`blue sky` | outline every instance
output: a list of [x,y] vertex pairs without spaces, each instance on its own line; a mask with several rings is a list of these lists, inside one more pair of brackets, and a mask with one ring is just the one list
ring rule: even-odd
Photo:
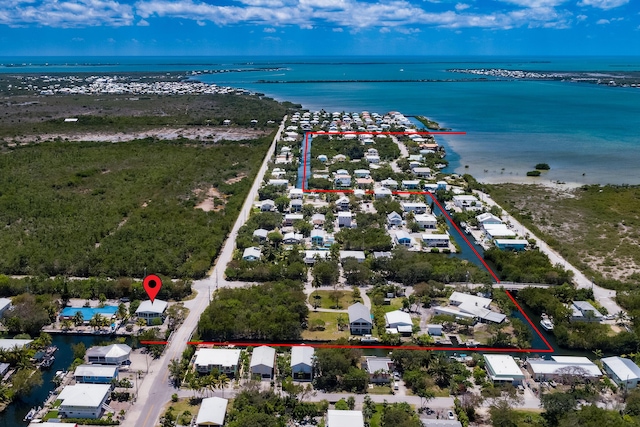
[[640,0],[285,0],[0,0],[0,56],[33,55],[382,55],[640,55]]

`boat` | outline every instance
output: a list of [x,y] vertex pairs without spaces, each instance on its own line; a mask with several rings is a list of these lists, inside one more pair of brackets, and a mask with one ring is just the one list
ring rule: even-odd
[[540,319],[540,324],[545,331],[550,331],[554,329],[554,325],[551,319],[545,314],[544,315],[543,313],[541,321]]
[[45,358],[44,358],[41,363],[40,366],[41,369],[46,369],[50,368],[53,364],[55,360],[55,357],[53,356],[49,356]]
[[31,421],[35,416],[37,412],[37,410],[34,406],[34,408],[31,408],[30,410],[25,416],[23,420],[24,421]]

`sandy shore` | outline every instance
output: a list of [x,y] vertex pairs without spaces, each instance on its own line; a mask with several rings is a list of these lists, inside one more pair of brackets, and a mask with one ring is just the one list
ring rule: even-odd
[[499,175],[501,176],[489,177],[483,177],[477,181],[484,184],[515,184],[538,185],[558,190],[570,190],[582,187],[586,183],[557,181],[535,177],[508,176]]

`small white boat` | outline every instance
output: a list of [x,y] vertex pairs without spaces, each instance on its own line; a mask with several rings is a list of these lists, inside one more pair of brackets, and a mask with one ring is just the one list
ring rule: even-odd
[[550,331],[554,329],[554,325],[551,319],[545,314],[543,314],[540,323],[540,324],[544,330]]

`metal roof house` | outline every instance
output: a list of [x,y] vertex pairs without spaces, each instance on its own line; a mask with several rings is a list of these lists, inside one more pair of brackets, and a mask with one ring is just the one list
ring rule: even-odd
[[614,357],[601,358],[601,361],[606,374],[621,387],[628,389],[636,388],[640,379],[640,368],[630,359],[619,357]]
[[313,347],[305,346],[293,346],[291,352],[291,366],[293,379],[299,381],[311,381],[313,378],[313,365],[315,350]]
[[208,426],[223,426],[227,410],[228,400],[223,398],[215,397],[212,397],[203,399],[197,415],[195,425],[199,427]]
[[118,371],[118,367],[115,365],[102,365],[84,364],[77,367],[74,372],[74,379],[79,383],[109,384],[111,384],[114,379],[117,379]]
[[413,331],[413,322],[410,315],[403,311],[399,310],[395,310],[385,314],[385,320],[387,328],[392,329],[399,333],[406,334],[411,334]]
[[403,222],[403,220],[402,216],[398,213],[394,211],[387,215],[387,223],[391,226],[401,226]]
[[256,247],[247,247],[243,252],[243,254],[242,259],[246,261],[255,261],[260,259],[261,257],[261,252],[260,248]]
[[345,410],[331,410],[331,409],[327,411],[327,427],[364,427],[364,419],[362,411]]
[[551,360],[541,359],[527,359],[527,369],[531,374],[534,380],[557,380],[562,381],[563,377],[579,376],[587,379],[598,378],[602,376],[600,369],[590,360],[586,357],[574,356],[551,356]]
[[99,346],[88,349],[86,353],[87,361],[90,363],[112,365],[125,365],[130,363],[129,359],[132,349],[127,344],[114,344],[106,346]]
[[20,349],[24,347],[28,347],[34,341],[30,339],[0,339],[0,349],[5,350],[9,350]]
[[276,352],[274,348],[266,346],[261,346],[254,348],[250,364],[251,374],[254,376],[259,376],[263,379],[270,379],[273,377],[275,364]]
[[59,395],[57,400],[61,401],[59,408],[59,414],[68,418],[88,418],[95,419],[100,418],[105,409],[106,403],[111,391],[111,385],[103,384],[76,384],[66,386]]
[[199,373],[208,373],[215,369],[229,376],[235,377],[238,370],[238,367],[241,350],[237,349],[224,349],[202,348],[196,351],[194,364],[196,369]]
[[369,308],[361,303],[357,303],[348,307],[348,311],[350,331],[351,335],[360,335],[371,334],[373,325]]
[[485,354],[483,356],[485,360],[485,366],[488,376],[494,382],[510,383],[513,385],[520,385],[526,377],[511,355],[495,354]]
[[164,322],[164,314],[169,304],[165,301],[156,299],[152,302],[149,300],[142,301],[135,313],[138,318],[144,319],[147,323],[148,326],[154,323],[154,319],[159,319]]
[[0,317],[2,317],[5,312],[12,307],[12,303],[11,299],[7,298],[0,298]]

